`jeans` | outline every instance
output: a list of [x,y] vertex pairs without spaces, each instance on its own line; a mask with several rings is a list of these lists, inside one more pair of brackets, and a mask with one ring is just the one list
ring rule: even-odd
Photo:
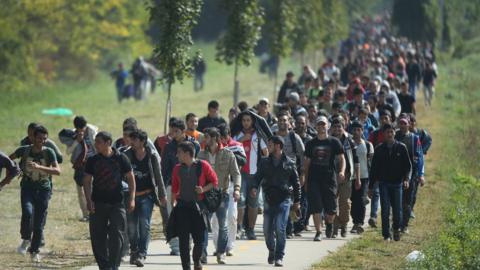
[[176,218],[179,222],[176,224],[180,246],[180,255],[183,269],[190,269],[190,235],[192,236],[194,245],[192,253],[192,256],[194,263],[199,263],[203,248],[205,236],[207,230],[203,220],[197,209],[196,209],[191,205],[184,204],[182,201],[178,201],[176,208]]
[[291,203],[291,199],[289,198],[282,202],[277,206],[270,206],[265,200],[264,205],[264,216],[263,231],[267,247],[269,251],[269,254],[273,254],[275,260],[279,259],[283,259],[285,254],[286,236],[286,230],[287,222],[289,215]]
[[[224,194],[224,198],[219,207],[215,213],[217,219],[218,225],[218,235],[216,247],[216,251],[218,254],[222,254],[226,252],[227,245],[228,241],[228,237],[227,216],[227,211],[229,207],[230,196],[228,194]],[[207,236],[204,240],[204,254],[207,254],[208,238],[208,233]]]
[[375,182],[373,188],[373,194],[371,200],[371,206],[370,217],[374,219],[378,218],[377,217],[377,214],[378,212],[380,195],[379,186],[378,182]]
[[48,205],[51,195],[51,190],[45,190],[25,189],[21,188],[21,204],[22,212],[20,233],[23,240],[31,240],[31,244],[29,250],[30,253],[38,253],[42,238],[43,238],[43,230],[46,222]]
[[366,212],[367,192],[368,185],[369,179],[367,178],[363,178],[365,179],[361,179],[361,188],[358,190],[355,189],[355,185],[354,181],[352,184],[351,209],[351,215],[354,224],[363,225],[364,223],[365,216]]
[[412,180],[411,180],[409,184],[409,188],[407,190],[403,190],[402,206],[403,212],[403,218],[401,227],[404,228],[408,227],[411,214],[413,207],[414,197],[416,194],[417,185],[418,181],[416,179]]
[[419,85],[415,82],[409,82],[408,85],[408,90],[411,95],[415,98],[416,98],[416,93],[418,86]]
[[154,205],[154,197],[153,193],[149,193],[141,196],[135,197],[135,210],[131,213],[127,215],[128,224],[128,236],[130,244],[130,254],[135,254],[142,257],[146,257],[149,243],[151,236],[150,232],[151,220],[152,213]]
[[126,213],[124,205],[122,202],[114,204],[103,203],[95,202],[95,212],[90,215],[89,224],[91,242],[94,256],[100,269],[118,269],[121,261],[121,257],[122,247],[124,243],[124,233],[126,226]]
[[433,97],[434,89],[433,85],[425,85],[423,86],[424,100],[425,106],[430,106]]
[[[234,188],[231,184],[228,190],[229,200],[226,219],[227,227],[228,238],[226,251],[230,251],[233,250],[235,239],[236,241],[237,227],[237,214],[238,216],[237,202],[234,201],[233,194]],[[212,240],[216,248],[218,244],[219,229],[218,220],[216,215],[213,215],[211,220],[212,234]]]
[[390,214],[390,207],[393,215],[393,230],[398,231],[402,224],[402,190],[403,188],[402,183],[394,184],[382,182],[379,183],[380,195],[381,206],[382,226],[382,235],[385,239],[391,237],[390,232],[390,220],[389,222]]

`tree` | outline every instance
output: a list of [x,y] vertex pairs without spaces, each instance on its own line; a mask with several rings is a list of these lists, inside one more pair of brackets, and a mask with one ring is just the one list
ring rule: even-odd
[[153,60],[156,67],[162,71],[163,75],[162,79],[167,85],[168,91],[167,106],[165,115],[164,132],[166,133],[168,120],[171,114],[172,107],[171,92],[171,86],[177,80],[182,82],[185,76],[189,76],[192,71],[192,60],[189,55],[190,49],[193,42],[191,35],[192,29],[197,22],[201,10],[202,0],[152,0],[151,5],[149,8],[151,22],[157,25],[158,33],[158,42],[153,52]]
[[[265,33],[271,57],[275,57],[279,59],[288,55],[292,48],[292,43],[291,39],[295,21],[295,14],[293,6],[294,4],[293,0],[270,0],[266,2],[267,9],[266,16]],[[278,65],[275,71],[274,88],[274,99],[275,99],[278,82]]]
[[349,29],[349,20],[344,1],[330,0],[321,0],[322,4],[323,12],[323,18],[322,26],[325,30],[322,40],[324,47],[329,48],[338,48],[337,43],[341,40],[347,37]]
[[239,102],[239,90],[238,71],[239,65],[243,65],[247,66],[251,64],[252,59],[254,56],[254,49],[261,35],[261,26],[264,22],[263,17],[263,10],[259,5],[257,0],[224,0],[223,7],[228,14],[227,23],[227,31],[219,40],[217,44],[217,52],[216,59],[220,62],[224,62],[228,65],[234,65],[234,93],[233,98],[234,106]]
[[437,30],[439,29],[438,16],[438,8],[435,0],[395,0],[393,6],[392,19],[392,23],[396,28],[399,35],[406,37],[414,41],[427,41],[433,43],[437,36]]

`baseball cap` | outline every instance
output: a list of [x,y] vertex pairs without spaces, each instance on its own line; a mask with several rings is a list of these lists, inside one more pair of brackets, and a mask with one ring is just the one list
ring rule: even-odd
[[297,102],[299,102],[300,98],[299,94],[295,92],[294,92],[290,94],[288,98],[293,100]]
[[320,117],[317,117],[315,122],[316,124],[323,123],[327,124],[328,126],[329,122],[327,118],[328,117],[322,116],[318,116]]
[[259,103],[262,103],[269,104],[269,99],[265,97],[262,97],[259,101]]

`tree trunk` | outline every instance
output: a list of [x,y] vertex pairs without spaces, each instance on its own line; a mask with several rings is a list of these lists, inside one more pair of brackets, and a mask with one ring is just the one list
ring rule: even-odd
[[239,100],[240,88],[239,90],[238,72],[238,60],[235,61],[234,72],[234,87],[233,102],[233,106],[235,106],[238,104]]
[[167,85],[168,93],[166,109],[165,113],[164,130],[164,134],[167,134],[167,128],[169,120],[171,116],[172,107],[171,90],[171,82],[168,82]]
[[277,96],[278,80],[278,71],[280,63],[280,61],[279,59],[278,64],[275,70],[274,76],[274,80],[273,95],[273,101],[272,99],[273,104],[275,104],[277,99],[276,96]]

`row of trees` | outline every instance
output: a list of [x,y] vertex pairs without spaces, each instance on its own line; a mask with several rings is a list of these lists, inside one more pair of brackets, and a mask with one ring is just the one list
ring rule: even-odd
[[[254,50],[262,36],[266,42],[270,56],[280,59],[286,57],[292,50],[299,51],[302,55],[309,50],[317,50],[326,46],[335,46],[338,41],[347,37],[349,24],[346,8],[346,1],[321,0],[223,0],[221,6],[222,10],[227,14],[226,28],[217,43],[217,60],[228,65],[234,65],[234,105],[238,102],[240,88],[238,78],[239,66],[249,66],[254,56]],[[170,116],[171,108],[171,100],[170,95],[171,85],[177,80],[182,81],[184,76],[191,68],[189,48],[192,44],[191,30],[199,20],[201,0],[152,0],[150,10],[151,21],[155,23],[153,28],[159,30],[156,34],[155,63],[164,73],[164,78],[169,88],[166,119]]]

